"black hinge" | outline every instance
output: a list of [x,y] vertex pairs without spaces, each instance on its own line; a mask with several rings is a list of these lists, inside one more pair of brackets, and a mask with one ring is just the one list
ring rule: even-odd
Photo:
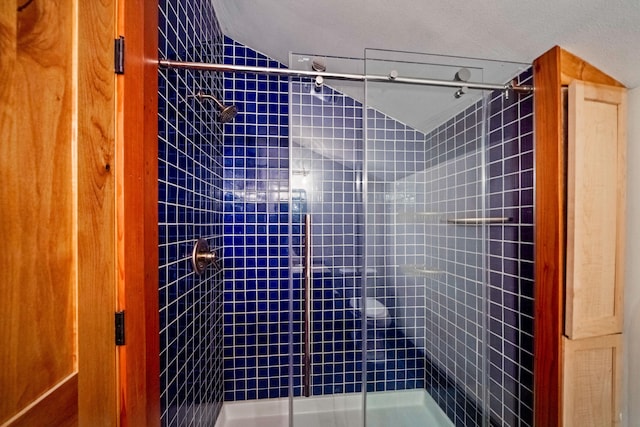
[[120,311],[115,313],[115,345],[120,346],[125,345],[125,311]]
[[114,40],[114,69],[116,74],[124,74],[124,40],[125,42],[124,36],[120,36]]

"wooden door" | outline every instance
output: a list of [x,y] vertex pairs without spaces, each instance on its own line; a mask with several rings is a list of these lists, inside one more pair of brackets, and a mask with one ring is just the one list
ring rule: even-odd
[[563,411],[563,426],[592,426],[596,427],[611,426],[619,426],[621,422],[622,360],[622,333],[604,336],[575,340],[563,337],[563,360],[564,364],[563,393],[564,406]]
[[0,192],[0,343],[0,425],[115,425],[117,421],[116,366],[113,319],[116,306],[115,251],[114,107],[115,79],[113,72],[113,34],[115,10],[113,1],[47,0],[0,1]]
[[592,84],[577,80],[569,84],[568,119],[567,187],[567,228],[565,336],[576,339],[622,333],[622,318],[624,271],[624,238],[626,186],[626,89],[608,85]]

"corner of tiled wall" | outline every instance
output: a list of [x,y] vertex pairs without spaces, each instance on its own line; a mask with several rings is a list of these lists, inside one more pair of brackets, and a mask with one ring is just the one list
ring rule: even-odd
[[[222,246],[222,127],[217,118],[217,106],[207,100],[199,100],[192,96],[198,91],[218,97],[222,95],[222,77],[206,72],[187,70],[160,70],[158,78],[159,88],[159,247],[159,290],[161,361],[161,419],[163,425],[213,425],[222,407],[222,273],[211,267],[199,276],[191,268],[190,254],[197,239],[204,238],[219,254]],[[163,58],[220,63],[222,56],[222,37],[211,3],[205,0],[188,2],[161,0],[159,4],[159,56]]]
[[[510,218],[511,222],[502,226],[491,226],[488,235],[488,263],[487,267],[488,299],[488,320],[489,398],[490,416],[505,425],[533,426],[534,270],[534,161],[533,94],[506,98],[499,93],[493,93],[489,107],[489,133],[487,145],[487,201],[487,212],[492,216]],[[520,84],[533,84],[533,71],[529,69],[517,77]]]

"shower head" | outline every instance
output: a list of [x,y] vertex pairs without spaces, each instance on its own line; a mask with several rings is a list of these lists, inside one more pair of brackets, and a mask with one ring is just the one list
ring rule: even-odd
[[218,99],[211,95],[205,94],[201,92],[197,92],[194,97],[198,98],[201,102],[205,99],[209,99],[212,100],[216,103],[220,110],[218,117],[222,123],[227,123],[231,121],[236,116],[238,111],[235,105],[226,106],[219,101]]
[[219,118],[222,123],[227,123],[233,120],[237,114],[238,111],[236,106],[235,105],[231,105],[229,106],[223,107],[219,114]]

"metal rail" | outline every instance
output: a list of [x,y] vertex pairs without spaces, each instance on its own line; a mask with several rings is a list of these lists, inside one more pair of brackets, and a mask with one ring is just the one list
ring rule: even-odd
[[311,352],[310,319],[311,313],[311,298],[312,276],[312,257],[311,234],[311,215],[306,213],[304,227],[304,275],[303,284],[304,306],[304,343],[303,366],[303,394],[306,398],[310,396],[311,362],[310,356]]
[[447,222],[451,224],[466,225],[474,225],[491,224],[495,224],[508,223],[512,221],[511,217],[474,217],[470,218],[455,218],[447,219]]
[[158,63],[161,68],[191,69],[208,71],[227,72],[236,72],[285,76],[305,77],[360,81],[387,82],[432,86],[486,90],[501,90],[505,91],[512,90],[517,93],[531,93],[535,88],[530,85],[518,85],[515,81],[505,84],[497,84],[474,82],[454,81],[405,77],[398,76],[395,71],[386,76],[382,75],[353,74],[284,69],[265,67],[234,65],[194,62],[160,59]]
[[423,276],[432,276],[439,275],[443,273],[443,271],[438,269],[429,268],[425,265],[419,264],[410,264],[408,265],[401,265],[400,268],[403,273],[408,274],[415,274]]

